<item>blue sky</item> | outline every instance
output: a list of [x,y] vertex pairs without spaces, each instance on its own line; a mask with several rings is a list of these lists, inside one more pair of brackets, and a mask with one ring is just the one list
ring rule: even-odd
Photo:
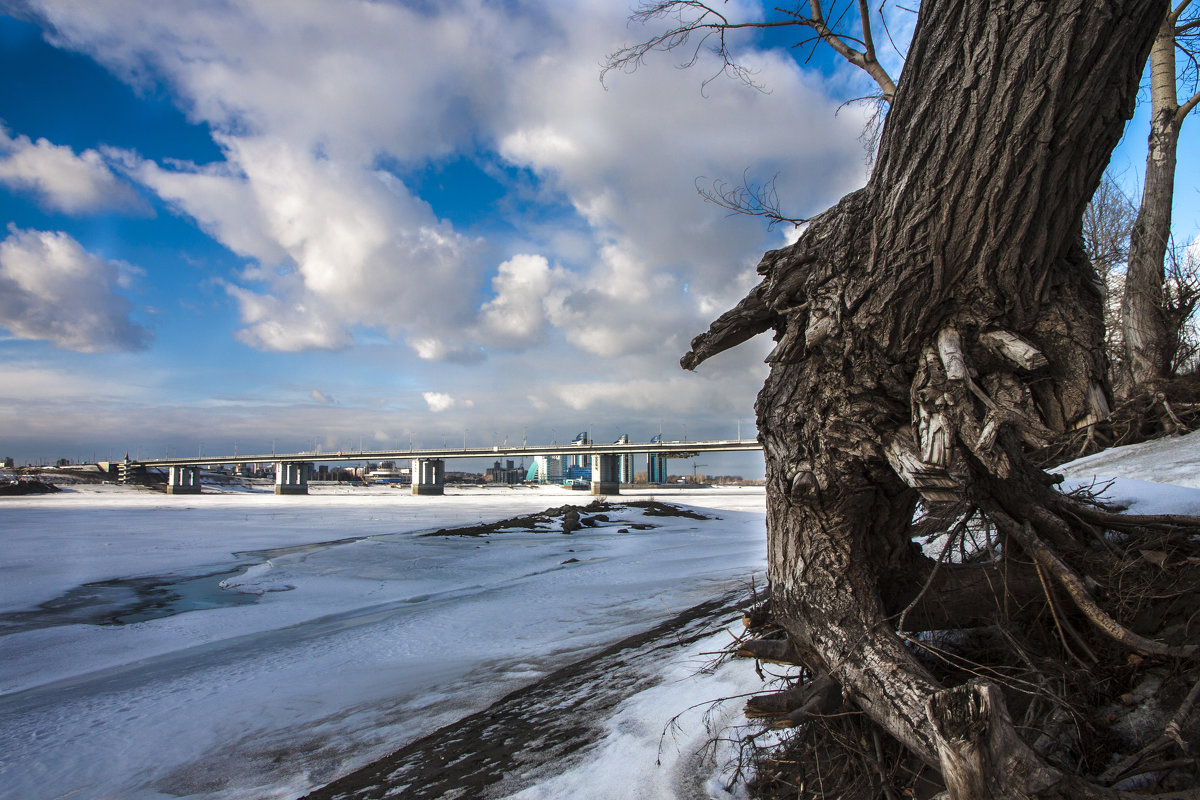
[[[642,33],[627,26],[628,4],[611,0],[398,2],[230,0],[147,3],[124,0],[9,0],[0,26],[0,276],[9,299],[0,299],[0,453],[24,461],[174,453],[369,448],[571,438],[585,428],[596,438],[722,438],[753,434],[753,398],[765,375],[766,342],[753,342],[685,374],[677,365],[689,339],[746,292],[762,251],[785,244],[787,234],[703,203],[695,179],[776,175],[784,203],[798,215],[817,213],[866,180],[861,109],[838,104],[866,92],[865,78],[821,54],[804,65],[777,42],[748,39],[738,45],[769,93],[719,79],[700,92],[707,64],[679,71],[672,56],[653,58],[638,73],[598,79],[603,57]],[[1195,158],[1190,136],[1182,150],[1177,218],[1196,220]],[[1136,184],[1146,135],[1134,127],[1116,158]],[[753,458],[710,456],[701,471],[762,474]],[[903,40],[910,21],[893,11],[893,31]],[[1180,235],[1193,238],[1197,225],[1180,221]]]

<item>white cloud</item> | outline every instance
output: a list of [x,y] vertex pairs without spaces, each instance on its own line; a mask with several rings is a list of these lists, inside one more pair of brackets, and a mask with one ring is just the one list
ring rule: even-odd
[[625,27],[624,8],[610,6],[608,14],[571,29],[571,47],[546,53],[538,71],[515,75],[514,112],[499,140],[502,155],[543,175],[564,191],[602,239],[629,240],[655,270],[681,269],[707,292],[719,287],[762,238],[758,224],[746,219],[728,219],[724,210],[702,203],[694,186],[698,176],[735,182],[748,170],[751,179],[766,180],[777,174],[781,202],[801,216],[819,211],[865,180],[863,153],[857,141],[862,115],[852,108],[835,117],[838,102],[823,95],[818,79],[804,73],[785,53],[747,52],[743,60],[772,92],[764,95],[728,79],[712,82],[702,97],[698,83],[715,64],[702,62],[692,71],[671,69],[670,57],[654,58],[635,75],[610,75],[606,92],[597,87],[595,62],[577,57],[578,52],[604,53],[645,32]]
[[460,364],[470,364],[477,363],[483,360],[486,354],[477,346],[459,345],[438,337],[425,336],[410,338],[407,342],[421,360],[442,361]]
[[[278,137],[220,137],[229,161],[217,166],[178,165],[171,170],[129,156],[125,160],[130,173],[167,199],[237,253],[256,260],[260,266],[243,274],[243,284],[232,291],[247,325],[240,338],[264,350],[287,350],[345,347],[353,341],[352,327],[376,328],[395,338],[412,328],[435,336],[457,330],[470,319],[472,287],[483,279],[478,242],[455,232],[451,226],[437,220],[427,204],[411,195],[403,185],[368,164],[345,163],[319,158]],[[441,357],[456,358],[465,350],[454,342]],[[303,332],[295,329],[303,318]]]
[[107,153],[114,163],[128,175],[156,193],[174,209],[193,218],[207,232],[237,254],[271,265],[283,263],[287,257],[285,249],[270,236],[266,218],[251,185],[233,162],[215,163],[201,166],[179,161],[171,162],[167,168],[141,158],[134,152],[109,149]]
[[529,168],[565,195],[588,224],[595,244],[592,257],[555,281],[543,304],[556,334],[587,354],[610,358],[651,351],[669,354],[671,364],[688,340],[749,289],[747,278],[765,246],[778,246],[755,219],[728,217],[725,211],[702,202],[695,191],[698,175],[737,182],[746,170],[752,181],[778,176],[776,183],[784,208],[802,217],[821,210],[865,179],[864,155],[857,141],[862,119],[856,108],[836,116],[837,102],[823,95],[817,79],[804,73],[786,53],[746,52],[744,60],[772,93],[759,93],[732,81],[717,80],[702,97],[698,84],[714,65],[701,63],[693,72],[671,69],[668,57],[653,59],[635,75],[610,75],[607,92],[598,87],[596,62],[578,57],[578,52],[606,53],[643,32],[625,27],[624,10],[610,4],[581,2],[552,12],[568,34],[566,46],[544,50],[536,69],[514,74],[513,112],[497,130],[499,152],[513,163]]
[[447,394],[436,392],[423,392],[422,395],[430,410],[435,413],[439,413],[448,410],[456,405],[456,399]]
[[558,269],[552,269],[544,255],[517,255],[501,264],[491,283],[496,296],[481,307],[482,336],[489,347],[510,348],[528,346],[541,339],[547,322],[546,301],[552,289],[565,279],[565,273]]
[[152,338],[151,331],[129,319],[133,305],[116,290],[126,285],[135,268],[90,254],[67,233],[20,230],[10,225],[9,235],[0,245],[0,325],[18,338],[47,340],[60,348],[82,352],[103,352],[145,349]]
[[262,350],[296,352],[313,349],[333,349],[348,346],[352,340],[348,333],[331,322],[330,316],[311,306],[306,299],[290,299],[251,291],[235,285],[225,284],[226,292],[238,302],[242,323],[246,326],[237,333],[238,338],[247,345]]
[[90,0],[86,3],[36,0],[30,2],[52,23],[56,43],[86,51],[130,83],[150,85],[163,78],[194,119],[209,123],[225,133],[251,136],[271,134],[307,146],[331,160],[366,163],[382,152],[406,163],[449,154],[473,140],[477,120],[493,117],[503,107],[508,71],[537,56],[537,42],[556,37],[545,28],[541,4],[496,4],[483,0],[404,4],[351,0],[344,2],[291,2],[283,13],[277,0],[238,0],[217,5],[197,0],[152,5],[133,0]]
[[321,404],[330,405],[334,404],[336,401],[330,396],[329,396],[317,389],[312,389],[311,396],[314,401]]
[[617,410],[628,412],[635,418],[657,409],[670,409],[675,415],[689,415],[698,411],[725,411],[729,406],[724,398],[714,396],[712,386],[705,380],[696,376],[682,373],[678,375],[662,376],[656,379],[604,380],[553,385],[552,392],[557,404],[577,411],[604,410],[611,412]]
[[0,400],[6,405],[22,408],[30,419],[40,416],[29,412],[48,402],[54,401],[94,410],[96,406],[122,405],[144,399],[144,387],[131,382],[112,381],[111,375],[84,375],[77,369],[64,369],[50,364],[33,362],[15,363],[0,363]]
[[14,138],[0,125],[0,183],[19,191],[32,192],[45,207],[73,215],[81,215],[103,210],[129,210],[141,213],[148,211],[148,205],[131,187],[118,179],[105,163],[99,152],[90,148],[77,155],[70,147],[52,144],[43,137],[34,142],[22,134]]
[[[458,234],[398,180],[378,168],[381,162],[403,169],[452,152],[475,141],[477,120],[493,117],[503,103],[503,72],[494,65],[518,60],[537,16],[507,15],[485,3],[470,1],[433,10],[367,2],[294,4],[282,15],[274,3],[249,0],[216,8],[204,2],[146,6],[114,0],[80,6],[40,3],[59,43],[87,51],[129,81],[164,80],[193,118],[210,124],[226,154],[226,163],[158,165],[124,153],[126,173],[147,185],[237,253],[261,263],[241,282],[242,317],[255,320],[240,337],[260,349],[335,348],[352,341],[354,328],[374,328],[397,340],[412,331],[448,341],[443,351],[450,360],[478,360],[479,353],[460,338],[471,322],[485,277],[477,240]],[[323,325],[306,325],[304,336],[292,336],[297,306],[320,308]],[[276,269],[292,274],[276,280]]]

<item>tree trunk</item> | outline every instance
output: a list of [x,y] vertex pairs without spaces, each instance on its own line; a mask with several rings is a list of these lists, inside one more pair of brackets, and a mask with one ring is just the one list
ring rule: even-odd
[[[793,246],[763,256],[761,284],[692,343],[684,368],[773,327],[777,342],[756,408],[767,468],[768,553],[772,616],[787,632],[797,652],[812,654],[814,671],[834,676],[848,698],[929,765],[948,769],[929,701],[944,689],[897,636],[883,600],[895,575],[908,573],[915,558],[910,526],[919,498],[931,504],[953,500],[1021,519],[1052,504],[1042,474],[1026,463],[1022,447],[1105,416],[1108,401],[1099,294],[1081,246],[1081,215],[1133,110],[1139,74],[1165,6],[1161,0],[1074,2],[925,0],[869,183],[817,218]],[[1042,768],[993,774],[996,798],[1067,789],[1070,780]],[[1058,523],[1047,514],[1034,521],[1047,538]]]
[[1164,315],[1164,262],[1170,235],[1178,143],[1182,120],[1177,99],[1174,19],[1164,12],[1150,55],[1152,111],[1143,195],[1132,233],[1123,302],[1122,326],[1124,347],[1121,385],[1125,393],[1170,376],[1169,354],[1173,349],[1166,340],[1169,332]]

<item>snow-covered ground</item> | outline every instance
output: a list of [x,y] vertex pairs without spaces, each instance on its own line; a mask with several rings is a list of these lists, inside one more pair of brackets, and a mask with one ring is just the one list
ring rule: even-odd
[[[572,534],[505,532],[479,538],[427,538],[417,532],[514,516],[591,498],[558,490],[455,491],[443,498],[413,497],[392,489],[316,489],[308,498],[239,493],[176,497],[97,486],[58,495],[0,499],[0,798],[294,797],[357,768],[597,650],[754,578],[761,582],[764,563],[764,511],[762,490],[656,491],[652,496],[721,517],[707,521],[621,512],[620,521],[654,523],[653,530],[619,533],[621,522]],[[526,799],[725,797],[700,749],[714,728],[738,722],[739,702],[710,709],[703,701],[752,691],[760,685],[751,664],[733,662],[702,676],[696,673],[730,637],[721,631],[689,644],[654,652],[634,668],[653,675],[601,716],[590,744],[568,758],[500,783],[493,795]],[[1059,468],[1071,485],[1109,485],[1107,497],[1137,513],[1200,513],[1200,433],[1105,452]],[[169,616],[136,600],[155,597],[154,583],[175,586]],[[564,714],[577,709],[587,698],[563,698]]]
[[[418,536],[432,529],[492,521],[592,498],[561,490],[452,490],[444,497],[414,497],[394,489],[315,488],[306,498],[235,492],[173,497],[126,488],[102,486],[0,501],[0,796],[7,798],[293,797],[339,776],[604,646],[760,576],[764,565],[764,503],[761,489],[630,492],[623,499],[657,499],[696,508],[720,521],[621,513],[605,526],[570,534],[509,531],[478,538]],[[664,766],[655,766],[659,737],[672,715],[687,708],[696,689],[674,681],[695,671],[708,644],[695,644],[662,669],[665,680],[640,699],[662,713],[638,721],[645,763],[627,764],[620,780],[641,786],[635,797],[670,796],[704,731],[702,720],[666,742]],[[750,665],[735,665],[708,679],[707,697],[728,693],[755,680]],[[547,789],[536,797],[571,796],[568,774]],[[623,523],[650,523],[652,530],[636,530]]]

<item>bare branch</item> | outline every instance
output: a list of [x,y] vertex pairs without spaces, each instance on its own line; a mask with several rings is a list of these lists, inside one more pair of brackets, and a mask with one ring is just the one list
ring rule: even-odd
[[1107,306],[1112,276],[1129,258],[1130,237],[1136,217],[1136,206],[1111,174],[1106,172],[1085,210],[1082,222],[1085,250],[1098,275],[1106,302],[1106,325],[1119,328],[1119,319],[1110,318]]
[[1181,119],[1191,112],[1200,102],[1200,92],[1198,92],[1191,96],[1185,103],[1181,105],[1177,116]]
[[[805,17],[796,12],[780,10],[784,13],[791,15],[797,22],[812,28],[822,40],[849,63],[865,71],[879,86],[885,98],[889,103],[894,96],[896,88],[893,80],[875,57],[875,50],[870,31],[869,12],[864,2],[860,4],[860,20],[864,34],[861,40],[840,33],[835,30],[841,18],[830,27],[821,12],[820,3],[814,0],[809,4],[813,15]],[[856,50],[847,43],[855,40],[862,45],[863,51]]]
[[[894,81],[876,58],[867,2],[862,0],[856,5],[863,35],[860,39],[838,27],[849,10],[849,5],[832,25],[827,22],[819,0],[810,0],[810,15],[776,7],[779,17],[758,22],[739,22],[731,20],[711,5],[697,0],[656,0],[641,5],[631,16],[631,21],[646,24],[668,17],[676,22],[672,27],[637,44],[625,46],[608,57],[602,70],[601,81],[613,69],[635,71],[651,52],[668,52],[686,47],[698,37],[689,59],[682,66],[686,68],[696,65],[702,51],[707,50],[719,60],[721,67],[704,85],[720,74],[727,74],[757,89],[763,88],[753,80],[753,72],[738,61],[731,50],[725,36],[728,31],[791,28],[808,28],[849,63],[862,69],[879,85],[885,98],[890,101],[896,91]],[[850,43],[858,43],[863,49],[855,49]]]
[[711,324],[709,330],[693,338],[690,351],[681,360],[681,367],[691,370],[710,357],[740,344],[767,330],[780,320],[770,308],[766,300],[766,285],[760,283],[734,308],[724,314]]
[[1194,366],[1200,353],[1200,338],[1193,322],[1194,315],[1200,303],[1200,264],[1196,263],[1189,250],[1178,246],[1172,242],[1167,249],[1164,261],[1164,272],[1162,313],[1166,335],[1164,344],[1165,356],[1173,374],[1181,374],[1185,369]]
[[870,61],[876,61],[875,49],[871,32],[870,17],[870,11],[866,0],[858,0],[860,19],[861,17],[863,31],[864,57]]
[[718,179],[713,180],[711,188],[700,187],[701,178],[697,179],[696,186],[698,192],[706,201],[725,209],[734,214],[763,217],[769,221],[768,230],[781,223],[787,223],[797,227],[807,222],[807,219],[787,216],[780,210],[778,194],[775,184],[778,174],[761,185],[752,184],[744,172],[742,184],[734,186]]
[[[681,67],[690,68],[698,62],[702,51],[707,50],[719,58],[722,66],[714,75],[704,81],[705,86],[720,74],[727,74],[760,91],[762,87],[753,80],[753,71],[740,64],[733,56],[724,35],[730,30],[793,27],[802,24],[791,19],[751,23],[733,22],[708,4],[694,0],[661,0],[644,4],[631,15],[631,21],[646,24],[662,18],[674,18],[677,25],[642,42],[624,47],[609,55],[601,72],[601,82],[614,69],[631,72],[641,66],[651,52],[668,52],[686,47],[695,35],[700,37],[689,58]],[[716,45],[707,44],[715,37]]]
[[[901,51],[894,39],[887,21],[887,17],[883,14],[884,2],[881,2],[878,13],[886,35],[893,50],[903,59],[907,57],[906,53]],[[902,6],[896,6],[900,9],[909,13],[917,13],[913,10]]]
[[[1194,8],[1185,17],[1183,12],[1189,8],[1190,0],[1179,4],[1171,15],[1171,23],[1174,27],[1175,44],[1177,53],[1184,61],[1177,71],[1177,80],[1185,93],[1188,89],[1194,92],[1200,87],[1200,7]],[[1198,93],[1181,105],[1176,118],[1181,124],[1183,119],[1197,104]]]

